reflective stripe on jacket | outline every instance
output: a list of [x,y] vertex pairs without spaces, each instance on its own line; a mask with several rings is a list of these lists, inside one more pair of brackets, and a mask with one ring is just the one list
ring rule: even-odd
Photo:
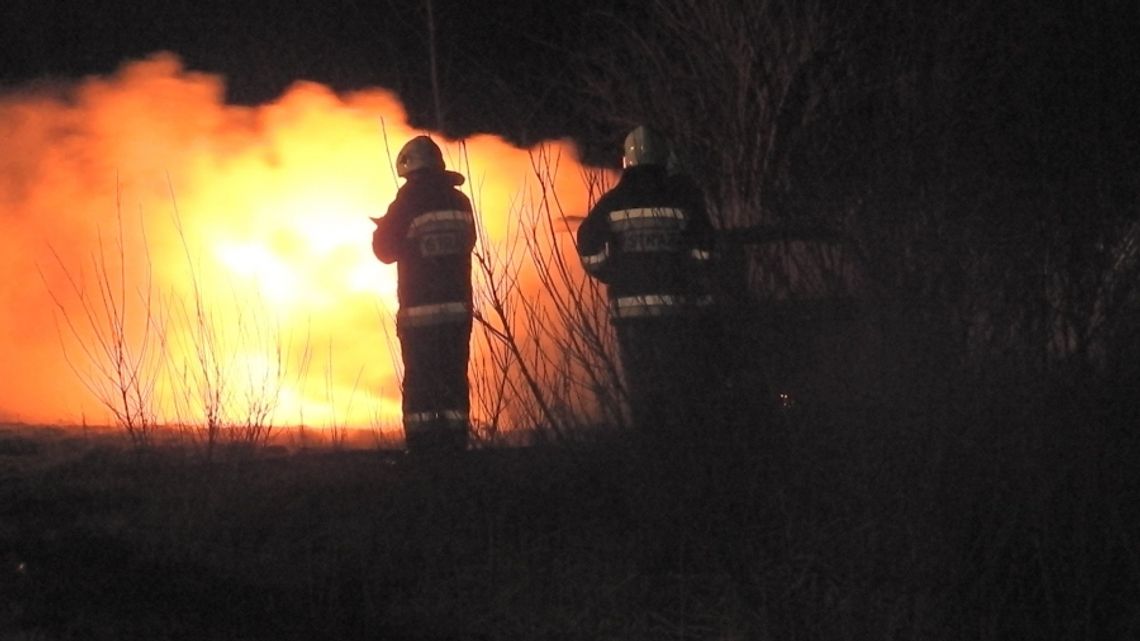
[[454,209],[429,211],[418,215],[411,220],[408,228],[407,237],[417,248],[421,257],[430,258],[468,253],[473,240],[474,218],[472,212]]
[[405,307],[401,307],[397,313],[397,326],[402,328],[432,326],[450,323],[460,323],[471,319],[472,310],[471,305],[463,302],[449,302]]
[[579,256],[585,270],[590,274],[595,275],[601,272],[604,268],[609,255],[609,248],[607,244],[598,252],[594,254]]
[[704,206],[703,195],[689,183],[668,176],[661,166],[637,166],[625,170],[617,184],[597,202],[579,228],[577,234],[577,249],[582,266],[587,273],[607,285],[607,294],[610,299],[640,295],[690,295],[699,290],[712,254],[712,227]]
[[628,254],[647,253],[680,253],[684,248],[683,232],[687,225],[688,219],[686,212],[682,209],[670,207],[640,207],[612,211],[609,215],[610,228],[616,237],[617,244],[621,251]]
[[712,304],[712,297],[708,295],[693,297],[677,295],[640,295],[617,297],[611,300],[610,314],[613,318],[622,319],[666,316],[679,314],[696,309],[707,307]]
[[611,211],[609,217],[611,228],[617,232],[625,231],[631,229],[673,229],[680,230],[685,228],[688,216],[683,209],[672,207],[637,207]]

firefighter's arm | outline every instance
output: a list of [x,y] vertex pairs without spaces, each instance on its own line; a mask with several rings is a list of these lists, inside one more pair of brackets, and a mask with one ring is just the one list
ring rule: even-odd
[[690,186],[689,191],[689,201],[685,207],[688,211],[689,223],[686,230],[689,237],[690,257],[699,268],[709,265],[714,257],[715,245],[715,232],[706,208],[703,194],[694,186]]
[[583,267],[588,274],[603,282],[608,282],[611,247],[611,236],[606,212],[596,207],[586,218],[580,226],[577,233],[577,250]]
[[397,204],[393,203],[384,217],[371,219],[375,222],[376,227],[373,233],[372,246],[374,254],[383,263],[390,264],[398,260],[404,235],[398,224],[400,216]]

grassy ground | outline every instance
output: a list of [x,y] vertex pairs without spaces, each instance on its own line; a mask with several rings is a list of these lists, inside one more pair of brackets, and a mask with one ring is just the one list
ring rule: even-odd
[[106,440],[63,431],[0,427],[0,639],[750,639],[1140,639],[1140,451],[1131,415],[1096,399],[1046,395],[1013,403],[953,403],[929,412],[894,409],[837,413],[805,408],[670,451],[651,451],[619,437],[564,447],[477,451],[449,460],[420,460],[378,451],[221,452],[208,463],[193,451],[166,445],[140,455]]

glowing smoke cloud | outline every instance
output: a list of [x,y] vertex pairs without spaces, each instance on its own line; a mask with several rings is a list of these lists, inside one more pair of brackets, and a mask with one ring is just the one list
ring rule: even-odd
[[[164,361],[166,372],[154,395],[162,398],[161,420],[201,420],[202,346],[207,346],[209,366],[221,372],[238,417],[274,379],[275,423],[395,424],[399,397],[392,319],[395,308],[395,268],[381,265],[370,253],[371,217],[381,215],[398,187],[390,161],[403,141],[418,133],[407,127],[402,107],[390,93],[377,90],[338,96],[319,84],[298,83],[272,104],[244,108],[224,104],[221,78],[185,70],[175,56],[162,54],[126,65],[112,77],[94,77],[63,87],[26,87],[0,96],[0,303],[0,419],[39,422],[106,422],[110,416],[76,375],[61,349],[61,334],[72,364],[92,375],[81,349],[97,346],[69,277],[98,309],[101,281],[126,303],[126,337],[139,341],[148,309],[153,317],[151,357]],[[470,179],[491,242],[505,234],[505,216],[533,173],[529,154],[490,136],[467,140]],[[558,195],[567,211],[583,211],[586,197],[567,146]],[[451,168],[459,165],[458,146],[444,145]],[[80,330],[79,341],[69,335],[67,319]],[[126,271],[120,293],[119,266]]]

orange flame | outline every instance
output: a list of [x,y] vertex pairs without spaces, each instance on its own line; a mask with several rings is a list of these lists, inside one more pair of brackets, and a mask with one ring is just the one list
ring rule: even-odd
[[[135,348],[133,359],[162,365],[153,393],[160,422],[201,420],[205,397],[214,391],[238,416],[269,399],[275,423],[395,425],[399,423],[398,349],[394,340],[395,268],[380,264],[370,253],[371,217],[381,215],[399,187],[390,162],[399,146],[414,134],[396,97],[379,89],[339,95],[315,83],[298,82],[273,103],[246,108],[224,104],[221,78],[185,70],[174,55],[162,54],[126,65],[111,77],[94,77],[56,89],[24,88],[0,95],[0,224],[0,302],[0,420],[103,423],[112,418],[87,387],[110,361],[99,338],[121,333]],[[507,214],[534,175],[529,154],[492,136],[467,140],[465,154],[455,144],[444,144],[449,166],[467,173],[489,243],[500,242],[507,231]],[[568,144],[550,143],[565,149],[557,194],[567,213],[584,213],[587,198]],[[121,311],[119,331],[105,331]]]

